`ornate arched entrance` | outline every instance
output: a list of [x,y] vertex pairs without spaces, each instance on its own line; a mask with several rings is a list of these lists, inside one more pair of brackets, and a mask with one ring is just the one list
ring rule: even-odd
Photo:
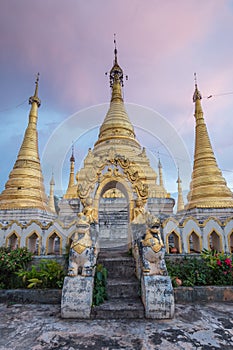
[[98,204],[98,212],[99,234],[99,244],[102,249],[111,247],[112,248],[123,247],[127,248],[130,241],[129,232],[129,225],[132,209],[134,205],[132,190],[125,180],[121,179],[111,179],[103,181],[96,192],[95,199],[95,203]]
[[[131,222],[136,199],[140,199],[145,203],[148,197],[148,186],[146,177],[141,168],[137,166],[134,162],[130,162],[127,158],[117,155],[110,157],[111,154],[108,154],[108,158],[103,162],[97,162],[97,158],[94,159],[90,150],[85,165],[78,175],[78,184],[77,193],[83,204],[85,204],[86,198],[91,197],[93,200],[93,206],[97,214],[99,226],[99,239],[101,248],[123,246],[127,246],[131,239],[129,235],[129,223]],[[95,167],[93,167],[93,158],[95,161]]]

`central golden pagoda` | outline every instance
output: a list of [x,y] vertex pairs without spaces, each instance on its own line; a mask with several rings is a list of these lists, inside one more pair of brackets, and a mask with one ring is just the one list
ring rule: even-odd
[[[116,191],[113,191],[114,188],[121,191],[128,199],[133,209],[135,199],[142,199],[145,204],[148,198],[169,198],[170,196],[165,189],[162,180],[157,184],[157,175],[151,166],[145,150],[136,139],[134,128],[126,112],[122,95],[122,91],[124,75],[122,68],[118,65],[117,50],[115,45],[113,66],[109,74],[110,82],[110,86],[112,90],[111,97],[110,106],[102,125],[100,127],[98,139],[95,144],[93,150],[90,149],[84,161],[84,166],[76,175],[77,182],[70,181],[67,191],[63,198],[68,199],[80,198],[82,202],[89,196],[93,198],[97,211],[98,209],[98,201],[108,191],[107,197],[116,196]],[[74,162],[72,156],[70,179],[73,180]],[[118,190],[118,197],[120,196]]]

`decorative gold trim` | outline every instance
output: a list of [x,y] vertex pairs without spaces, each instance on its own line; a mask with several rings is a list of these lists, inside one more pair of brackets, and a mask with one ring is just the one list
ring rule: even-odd
[[8,244],[10,238],[14,233],[17,237],[18,241],[18,247],[20,247],[20,243],[21,239],[20,235],[14,230],[12,232],[7,235],[5,245],[6,247],[10,246]]
[[41,250],[41,244],[42,238],[38,232],[34,230],[32,232],[27,235],[26,240],[26,246],[29,250],[29,246],[28,242],[31,236],[35,233],[37,236],[39,240],[38,245],[38,254],[37,254],[39,257]]
[[62,235],[55,230],[53,230],[48,236],[46,240],[46,245],[45,254],[48,255],[48,252],[49,240],[54,233],[60,240],[59,249],[59,254],[62,255],[62,247],[63,239]]
[[171,234],[175,234],[178,238],[179,254],[182,254],[182,250],[181,237],[179,233],[175,230],[170,231],[168,234],[167,232],[166,239],[166,252],[169,253],[169,237]]
[[211,249],[210,244],[210,236],[215,232],[218,236],[220,239],[220,252],[221,252],[225,251],[223,249],[223,238],[221,234],[222,233],[220,233],[214,229],[213,229],[208,233],[207,238],[208,247],[209,251]]
[[187,236],[187,240],[188,254],[190,254],[190,237],[192,234],[196,234],[194,235],[198,236],[199,242],[200,253],[202,252],[203,248],[202,235],[201,237],[200,233],[196,232],[195,230],[191,230],[189,234]]

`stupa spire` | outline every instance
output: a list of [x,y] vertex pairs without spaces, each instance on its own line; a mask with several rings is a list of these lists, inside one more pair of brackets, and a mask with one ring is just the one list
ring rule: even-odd
[[159,185],[162,187],[164,187],[163,178],[162,165],[159,157],[158,163],[159,177]]
[[53,212],[56,212],[54,200],[54,188],[55,184],[53,172],[52,175],[50,183],[50,191],[49,200],[48,204],[50,208]]
[[72,150],[70,160],[70,170],[69,181],[66,193],[64,196],[64,198],[71,198],[73,193],[73,188],[75,185],[75,176],[74,172],[75,164],[74,150],[74,146],[72,143]]
[[208,133],[203,114],[201,102],[202,97],[197,85],[196,76],[195,74],[195,89],[193,97],[193,101],[195,104],[195,111],[194,115],[196,123],[195,134],[195,144],[194,161],[191,184],[190,185],[190,191],[188,195],[188,203],[184,209],[201,208],[212,208],[233,207],[232,193],[228,187],[217,164]]
[[38,112],[41,102],[38,96],[39,72],[36,77],[34,95],[29,98],[29,104],[31,104],[31,109],[29,115],[28,125],[25,132],[23,141],[13,168],[9,176],[9,178],[5,186],[5,190],[0,194],[0,209],[10,209],[35,208],[50,211],[48,204],[47,206],[48,199],[45,193],[41,168],[38,149],[38,141],[37,126]]
[[116,44],[116,37],[114,34],[114,55],[113,66],[110,71],[109,76],[111,90],[111,100],[110,107],[105,118],[100,130],[98,141],[96,142],[95,146],[105,141],[117,139],[126,140],[138,148],[141,146],[138,143],[135,138],[135,134],[134,129],[125,110],[122,94],[122,90],[124,78],[123,70],[118,63],[118,52]]
[[182,184],[181,178],[180,180],[179,167],[178,169],[178,178],[176,182],[177,182],[178,186],[178,191],[177,208],[177,212],[179,212],[183,210],[184,210],[184,203],[182,189],[181,182]]

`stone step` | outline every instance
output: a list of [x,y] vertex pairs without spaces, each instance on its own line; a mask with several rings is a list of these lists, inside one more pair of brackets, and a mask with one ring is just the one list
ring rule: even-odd
[[108,239],[99,239],[99,246],[102,251],[115,250],[115,249],[117,250],[121,249],[119,250],[126,252],[128,251],[128,241],[127,239],[123,239],[115,240],[117,239],[112,240]]
[[107,294],[109,299],[120,298],[136,298],[139,296],[140,292],[140,287],[139,282],[136,277],[135,278],[125,279],[108,279],[107,284]]
[[117,299],[109,300],[102,304],[98,306],[93,307],[92,309],[91,318],[94,319],[140,319],[144,318],[144,307],[140,299],[141,298],[129,299],[131,300],[119,298],[121,299]]
[[127,277],[128,278],[135,275],[135,263],[133,258],[128,256],[123,256],[117,255],[110,257],[105,257],[100,254],[99,258],[98,259],[98,264],[103,264],[103,266],[107,268],[108,274],[108,278],[117,278],[121,277],[123,278]]

